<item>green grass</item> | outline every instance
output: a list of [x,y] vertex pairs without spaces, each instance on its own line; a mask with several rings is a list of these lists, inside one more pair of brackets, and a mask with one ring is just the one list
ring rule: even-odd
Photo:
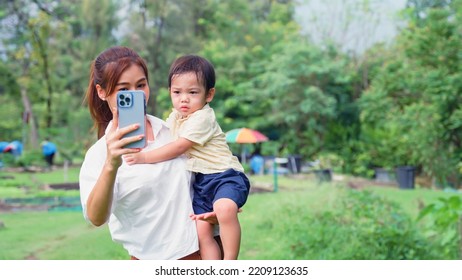
[[340,195],[341,190],[333,191],[334,186],[320,186],[312,185],[306,187],[302,190],[288,192],[268,193],[256,194],[250,196],[239,217],[242,229],[242,242],[241,246],[240,259],[287,259],[288,251],[290,251],[289,244],[283,243],[280,238],[286,229],[279,226],[287,222],[301,217],[286,216],[286,208],[295,208],[300,207],[307,213],[312,214],[320,209],[328,209],[335,207],[334,202],[336,198]]
[[[21,197],[48,196],[56,196],[65,195],[78,196],[78,191],[65,192],[58,190],[50,190],[46,188],[50,184],[78,182],[80,167],[75,166],[70,168],[65,173],[64,169],[60,168],[47,172],[15,172],[2,170],[0,173],[0,177],[4,177],[0,181],[0,198]],[[6,179],[6,177],[13,177],[13,179]]]
[[[306,231],[307,236],[323,235],[310,224],[304,224],[304,219],[339,208],[338,202],[349,190],[342,183],[324,184],[319,184],[311,177],[302,178],[278,176],[279,192],[271,192],[273,188],[272,183],[274,179],[272,176],[251,176],[252,185],[268,190],[250,196],[239,217],[242,228],[242,239],[240,259],[290,259],[298,245],[286,238],[288,231],[297,230]],[[128,255],[120,245],[113,242],[106,226],[96,228],[88,224],[84,219],[81,212],[20,212],[14,213],[1,214],[0,219],[6,226],[0,229],[0,259],[9,260],[34,259],[70,259],[74,260],[85,259],[128,259]],[[426,205],[436,200],[440,197],[447,197],[455,194],[439,191],[422,189],[408,190],[402,190],[390,187],[371,187],[366,189],[380,196],[397,203],[407,213],[412,217],[416,216],[422,204]],[[0,185],[0,195],[4,197],[9,195]],[[58,183],[60,174],[52,174],[53,179]],[[326,259],[330,249],[326,248]],[[46,174],[41,180],[47,181]],[[333,253],[337,248],[331,248]]]
[[0,259],[7,260],[36,259],[47,259],[51,260],[64,259],[78,260],[79,259],[128,259],[128,256],[123,248],[112,241],[106,226],[98,228],[92,226],[86,223],[81,212],[21,212],[23,213],[2,214],[1,219],[6,226],[0,230]]
[[62,168],[53,170],[53,171],[42,173],[35,173],[35,176],[37,181],[49,184],[59,183],[66,182],[78,182],[78,178],[80,170],[80,167],[75,167],[75,166],[67,169],[67,173],[66,174]]
[[[258,194],[250,196],[247,203],[244,207],[240,219],[243,231],[240,259],[290,259],[291,253],[298,245],[285,238],[290,227],[299,227],[302,220],[327,211],[334,211],[340,206],[336,204],[344,196],[349,189],[343,183],[319,184],[310,178],[305,179],[303,183],[289,177],[284,177],[280,179],[282,192]],[[424,189],[404,190],[394,187],[371,186],[366,188],[362,191],[369,191],[378,196],[397,204],[412,220],[416,221],[417,216],[422,207],[436,201],[439,197],[449,197],[456,194],[435,190]],[[311,236],[324,233],[313,230],[311,225],[305,224],[303,229]],[[267,177],[262,180],[267,182],[271,179]]]
[[[0,219],[6,227],[0,229],[0,259],[80,259],[127,259],[127,255],[124,249],[111,240],[107,227],[96,228],[86,223],[81,212],[19,212],[15,213],[1,213]],[[11,179],[0,179],[0,199],[11,198],[50,197],[62,196],[79,197],[79,190],[51,190],[45,187],[52,184],[71,182],[78,182],[79,167],[71,167],[65,173],[62,168],[47,172],[24,172],[0,171],[0,176],[15,177]]]
[[[384,187],[371,187],[367,190],[371,190],[379,195],[396,202],[408,213],[413,217],[417,217],[418,214],[422,207],[434,202],[440,197],[444,197],[446,198],[457,194],[455,193],[442,191],[442,190],[423,189],[407,190],[401,190],[396,188]],[[462,195],[459,191],[458,195]]]

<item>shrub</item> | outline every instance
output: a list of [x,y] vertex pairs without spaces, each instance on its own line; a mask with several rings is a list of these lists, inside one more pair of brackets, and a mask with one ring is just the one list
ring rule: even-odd
[[[341,259],[388,260],[417,259],[440,259],[439,250],[429,250],[435,246],[418,230],[416,222],[405,214],[397,204],[386,200],[367,191],[360,191],[350,190],[337,202],[338,208],[332,211],[323,212],[312,215],[302,214],[298,222],[293,225],[287,225],[288,233],[288,238],[291,242],[291,259]],[[299,215],[307,212],[300,209],[291,209],[287,215]]]
[[443,254],[446,258],[457,259],[462,258],[462,200],[460,196],[452,196],[448,198],[439,198],[438,201],[427,206],[419,213],[418,219],[420,220],[426,217],[431,221],[425,232],[428,238],[434,240],[437,250]]
[[31,151],[27,151],[20,156],[18,160],[18,165],[27,168],[27,167],[36,166],[41,167],[45,166],[45,162],[43,158],[43,156],[40,150],[29,150]]

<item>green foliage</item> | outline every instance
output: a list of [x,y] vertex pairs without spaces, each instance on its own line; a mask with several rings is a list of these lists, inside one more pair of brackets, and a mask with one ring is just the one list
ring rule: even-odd
[[[377,259],[390,260],[413,259],[433,259],[439,257],[430,249],[431,245],[418,230],[416,226],[407,214],[403,212],[397,204],[367,192],[349,191],[346,197],[339,201],[338,206],[335,210],[318,213],[312,216],[302,216],[299,223],[289,228],[288,233],[293,239],[292,248],[293,259]],[[306,225],[316,230],[306,231]],[[294,209],[295,213],[301,209]],[[318,233],[313,236],[313,231]]]
[[318,162],[317,166],[315,166],[315,168],[320,169],[331,169],[335,172],[341,172],[343,169],[344,163],[342,158],[335,154],[331,153],[322,153],[320,154],[319,154],[317,158],[316,158]]
[[34,166],[45,166],[45,162],[43,158],[42,152],[39,150],[28,150],[30,151],[26,151],[17,159],[16,163],[17,165],[22,167],[27,168]]
[[[420,203],[432,203],[439,197],[448,197],[452,194],[431,190],[402,191],[396,188],[372,187],[359,191],[346,188],[341,184],[314,184],[314,178],[303,178],[303,186],[298,184],[299,180],[281,177],[282,191],[277,193],[251,195],[240,217],[243,233],[241,256],[245,259],[325,259],[329,260],[348,259],[456,259],[459,257],[446,253],[446,250],[457,250],[457,246],[451,245],[445,249],[440,246],[442,236],[435,235],[431,240],[427,234],[427,228],[416,220]],[[266,178],[252,177],[252,182],[261,182]]]
[[13,98],[6,96],[0,96],[0,129],[2,133],[0,137],[0,141],[10,142],[22,138],[22,113],[17,101]]
[[[434,239],[438,238],[440,247],[448,256],[455,258],[462,258],[462,248],[462,198],[459,196],[452,196],[447,198],[439,198],[438,201],[427,206],[419,213],[419,219],[423,219],[426,217],[431,221],[428,226],[427,233],[428,237]],[[460,249],[456,250],[459,245]]]
[[[403,165],[413,165],[420,166],[424,172],[442,182],[450,180],[452,185],[459,186],[460,176],[457,167],[462,149],[461,143],[462,131],[458,117],[460,113],[461,88],[460,83],[454,81],[460,80],[460,52],[459,47],[462,41],[457,22],[452,16],[461,11],[457,9],[458,1],[444,8],[434,8],[425,10],[425,17],[419,19],[411,18],[408,27],[403,30],[392,50],[396,55],[385,62],[372,81],[371,86],[361,97],[362,123],[369,140],[366,147],[368,153],[378,161],[392,166]],[[380,145],[380,149],[374,148]]]
[[[0,69],[0,141],[23,140],[26,149],[36,149],[43,138],[49,136],[59,145],[58,163],[79,161],[95,138],[89,114],[82,101],[88,81],[90,61],[104,49],[115,44],[127,45],[138,51],[146,59],[150,73],[151,97],[148,112],[164,119],[171,106],[166,88],[169,65],[177,56],[188,53],[198,53],[209,59],[215,66],[217,75],[217,93],[211,105],[215,108],[217,118],[224,131],[243,126],[260,130],[272,140],[261,148],[270,155],[301,154],[306,161],[327,153],[334,154],[343,160],[341,172],[370,177],[375,167],[393,168],[399,165],[413,165],[442,185],[458,187],[462,179],[459,169],[462,150],[461,67],[461,1],[407,1],[406,24],[392,44],[375,46],[358,57],[341,52],[341,45],[315,44],[305,37],[295,19],[296,1],[217,1],[213,0],[187,1],[132,1],[122,4],[112,0],[100,1],[96,10],[93,1],[48,1],[47,9],[40,9],[38,1],[16,1],[0,4],[0,27],[3,49]],[[352,16],[362,16],[373,21],[374,15],[368,0],[347,6],[345,12],[347,25]],[[33,105],[28,124],[21,122],[26,108],[26,99]]]
[[[13,34],[3,42],[8,50],[6,57],[8,62],[21,79],[21,84],[32,103],[40,138],[50,136],[59,144],[61,153],[67,160],[82,156],[82,152],[94,138],[88,131],[90,127],[83,114],[79,116],[79,130],[72,128],[74,111],[68,109],[80,106],[84,89],[87,83],[89,63],[100,51],[116,43],[128,45],[140,52],[147,61],[151,74],[150,84],[152,93],[148,112],[161,116],[172,107],[165,91],[168,68],[172,60],[181,54],[196,52],[202,54],[215,64],[217,75],[217,94],[212,105],[216,110],[218,119],[224,131],[245,126],[260,130],[278,142],[271,143],[270,153],[299,154],[309,158],[324,148],[335,150],[340,136],[345,141],[357,132],[350,125],[357,122],[355,105],[351,105],[350,71],[344,68],[348,63],[347,57],[339,54],[332,46],[324,50],[316,47],[300,36],[300,28],[294,20],[295,3],[291,1],[172,1],[166,2],[146,1],[142,7],[135,1],[124,7],[127,11],[123,16],[115,11],[122,8],[113,1],[107,0],[100,3],[97,10],[91,1],[71,2],[56,2],[47,12],[32,13],[38,3],[32,2],[22,6],[18,2],[0,7],[21,19],[14,27],[0,26],[8,34]],[[9,122],[8,131],[18,133],[22,132],[18,117],[16,122]],[[121,27],[122,22],[131,26],[128,33]],[[7,112],[10,116],[22,114],[19,105],[17,112]],[[32,134],[32,130],[24,130],[24,134]],[[79,139],[73,142],[68,138]]]
[[210,1],[210,18],[204,18],[202,23],[207,29],[208,41],[206,41],[200,53],[211,60],[215,64],[217,75],[217,93],[212,103],[217,113],[217,118],[225,131],[238,127],[248,127],[260,130],[268,135],[277,128],[269,123],[267,118],[271,103],[275,101],[267,98],[267,89],[262,89],[254,79],[267,71],[267,61],[270,61],[273,55],[279,53],[284,45],[283,42],[289,42],[299,37],[298,26],[293,20],[292,3],[285,3],[257,1],[234,1],[230,2],[222,1]]
[[293,39],[289,42],[284,42],[280,51],[272,56],[263,73],[252,80],[253,85],[260,89],[261,95],[249,97],[255,99],[255,103],[263,97],[267,101],[261,109],[269,113],[263,114],[272,124],[269,128],[276,132],[275,138],[280,141],[281,146],[287,149],[283,153],[301,154],[307,158],[311,158],[326,147],[326,137],[335,130],[329,126],[334,124],[344,112],[343,107],[352,100],[347,85],[350,78],[345,70],[348,59],[334,51],[325,51],[302,40]]
[[5,63],[0,60],[0,129],[1,133],[0,137],[0,141],[4,141],[9,142],[17,139],[21,139],[22,135],[21,123],[22,119],[22,113],[20,103],[20,98],[19,87],[16,78]]

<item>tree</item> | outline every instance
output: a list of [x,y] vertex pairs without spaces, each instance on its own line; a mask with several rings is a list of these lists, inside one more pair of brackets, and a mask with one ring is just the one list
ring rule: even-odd
[[422,25],[425,24],[424,20],[427,16],[430,9],[439,8],[448,8],[453,0],[408,0],[406,4],[406,6],[410,11],[410,15],[418,25]]
[[170,64],[174,59],[180,55],[190,53],[197,53],[200,49],[202,44],[201,39],[201,34],[203,31],[199,25],[200,17],[206,13],[207,5],[208,0],[194,1],[164,0],[160,1],[146,0],[132,0],[130,3],[130,11],[126,15],[126,20],[130,26],[129,33],[123,35],[123,43],[132,47],[136,50],[146,59],[150,74],[150,83],[151,95],[149,101],[149,113],[160,116],[171,108],[170,102],[166,93],[167,83],[167,77]]
[[21,127],[22,120],[21,118],[22,112],[20,104],[21,104],[20,93],[19,94],[20,88],[13,74],[4,62],[0,59],[0,121],[0,141],[6,141],[8,142],[13,140],[22,138]]
[[[79,112],[86,109],[81,106],[85,89],[88,84],[88,79],[90,63],[98,53],[116,42],[112,34],[112,30],[117,27],[116,4],[110,0],[99,1],[98,9],[94,9],[94,3],[90,1],[83,1],[75,2],[51,0],[43,1],[32,1],[14,0],[0,5],[1,25],[2,35],[5,60],[21,89],[18,93],[17,100],[23,100],[22,106],[24,113],[19,115],[20,120],[23,114],[29,128],[24,139],[25,144],[31,148],[38,148],[38,138],[48,136],[59,137],[58,144],[63,147],[60,154],[66,154],[66,148],[81,150],[81,147],[72,147],[77,145],[74,139],[85,139],[89,137],[87,132],[91,125],[89,121],[84,121],[89,118]],[[69,108],[80,108],[76,110],[69,110]]]
[[[312,158],[322,150],[331,148],[333,143],[327,141],[336,121],[348,111],[346,103],[351,102],[353,96],[349,85],[352,76],[341,70],[349,66],[347,57],[339,53],[332,47],[320,48],[300,36],[300,27],[293,19],[294,7],[292,2],[284,3],[276,1],[234,1],[225,5],[218,5],[213,9],[216,13],[205,21],[206,29],[212,39],[205,44],[202,53],[216,64],[218,78],[216,95],[213,106],[219,108],[217,115],[225,130],[242,126],[248,126],[262,131],[272,139],[279,141],[278,151],[283,154],[292,153],[302,154],[306,158]],[[357,120],[357,111],[351,116]]]
[[[7,11],[2,19],[2,28],[8,35],[4,41],[7,42],[5,49],[6,56],[10,58],[9,61],[15,61],[18,63],[8,63],[8,66],[12,68],[12,73],[15,73],[15,79],[19,80],[20,89],[18,99],[22,100],[24,110],[22,115],[27,119],[30,129],[29,137],[27,142],[25,135],[22,138],[23,142],[29,143],[32,147],[38,147],[38,125],[32,108],[28,89],[30,80],[29,76],[32,65],[30,60],[31,52],[27,44],[28,25],[29,19],[28,9],[30,8],[30,4],[20,1],[11,1],[1,7]],[[18,131],[22,129],[17,126]],[[21,115],[17,116],[21,119]],[[9,24],[11,22],[14,24]]]
[[427,174],[437,179],[439,183],[444,184],[449,180],[454,187],[459,184],[458,166],[462,149],[462,123],[460,119],[462,111],[460,104],[462,96],[462,87],[458,81],[461,79],[461,59],[459,51],[462,39],[459,27],[461,1],[453,1],[449,7],[427,8],[425,18],[410,18],[409,26],[401,32],[395,47],[391,50],[395,55],[387,61],[377,76],[373,79],[371,88],[362,96],[364,126],[380,135],[386,135],[383,152],[393,157],[392,165],[412,164],[419,166]]

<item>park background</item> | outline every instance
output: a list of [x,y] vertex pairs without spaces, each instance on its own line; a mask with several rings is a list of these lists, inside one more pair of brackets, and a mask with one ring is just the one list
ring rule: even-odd
[[[256,129],[270,138],[260,146],[262,154],[270,158],[300,158],[300,170],[280,172],[278,182],[269,165],[267,174],[250,176],[255,190],[240,217],[244,230],[241,258],[248,259],[460,259],[462,254],[460,217],[462,213],[461,194],[462,111],[460,104],[462,93],[462,29],[462,0],[354,1],[277,1],[265,0],[212,1],[139,0],[129,1],[50,1],[15,0],[0,2],[0,142],[22,141],[24,149],[20,157],[6,152],[1,155],[0,198],[3,204],[14,203],[15,199],[45,199],[34,211],[6,211],[0,215],[0,259],[125,259],[124,251],[112,242],[105,227],[96,229],[86,224],[79,211],[66,211],[55,206],[70,198],[78,198],[78,190],[51,189],[52,184],[75,183],[84,153],[97,138],[83,98],[88,81],[90,62],[103,50],[112,45],[127,45],[139,52],[146,60],[150,71],[151,96],[147,111],[164,119],[171,108],[167,88],[167,74],[170,63],[181,54],[196,53],[206,57],[215,65],[217,73],[217,93],[213,102],[218,120],[224,131],[242,127]],[[39,145],[47,136],[59,146],[55,170],[45,172]],[[412,184],[404,189],[395,184],[395,170],[412,170]],[[229,144],[237,155],[245,148],[249,155],[255,147],[251,145]],[[332,177],[327,181],[314,175],[317,169],[330,170]],[[386,182],[377,182],[377,172],[385,172]],[[391,25],[391,33],[383,29],[384,21]]]

